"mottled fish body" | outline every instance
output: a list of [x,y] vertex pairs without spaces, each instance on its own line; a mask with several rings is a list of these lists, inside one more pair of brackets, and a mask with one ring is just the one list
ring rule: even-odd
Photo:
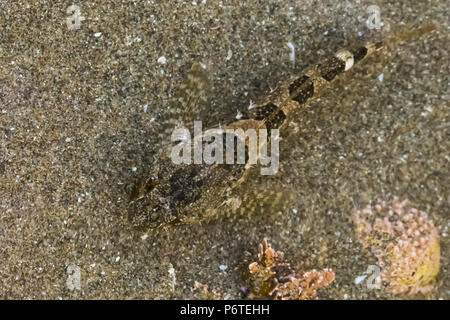
[[[236,211],[243,205],[243,199],[229,196],[236,185],[243,181],[248,173],[249,167],[244,164],[215,164],[211,165],[203,164],[174,164],[170,159],[170,146],[160,152],[148,178],[134,186],[128,208],[128,213],[131,223],[137,227],[154,227],[170,223],[199,221],[217,214],[219,210]],[[252,105],[248,112],[248,116],[243,119],[235,120],[222,129],[279,129],[287,123],[286,119],[331,82],[339,75],[350,70],[353,66],[380,49],[395,42],[405,40],[432,31],[435,27],[431,25],[410,31],[377,43],[369,43],[359,47],[339,50],[328,58],[306,70],[299,75],[279,84],[276,90],[270,94],[258,104]],[[196,90],[204,90],[206,79],[199,64],[194,64],[189,74],[181,86],[182,90],[195,85]],[[196,92],[184,90],[182,96],[183,102],[189,106],[196,103],[202,99],[196,97]],[[192,113],[192,108],[186,108]]]

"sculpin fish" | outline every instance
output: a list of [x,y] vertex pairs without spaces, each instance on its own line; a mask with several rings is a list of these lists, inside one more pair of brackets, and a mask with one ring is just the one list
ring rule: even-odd
[[[273,197],[270,201],[275,203],[283,196],[283,190],[263,190],[259,193],[256,186],[252,193],[253,197],[246,197],[241,189],[236,197],[237,187],[248,178],[252,166],[248,165],[248,141],[243,141],[246,148],[246,161],[241,164],[175,164],[170,157],[172,146],[167,147],[160,151],[148,177],[136,184],[132,189],[127,211],[130,222],[135,226],[141,228],[154,227],[174,223],[186,223],[205,220],[224,212],[230,213],[251,208],[257,204],[261,197]],[[251,106],[246,117],[233,120],[221,129],[228,129],[281,129],[295,110],[299,108],[342,73],[349,71],[352,67],[377,51],[393,43],[415,37],[431,31],[436,27],[428,25],[379,42],[369,43],[358,47],[342,49],[301,73],[279,84],[275,90],[262,99],[260,103]],[[193,111],[192,105],[202,102],[202,93],[208,86],[206,71],[200,63],[194,63],[185,80],[179,87],[181,105],[189,112]],[[234,143],[238,143],[240,138],[236,135]]]

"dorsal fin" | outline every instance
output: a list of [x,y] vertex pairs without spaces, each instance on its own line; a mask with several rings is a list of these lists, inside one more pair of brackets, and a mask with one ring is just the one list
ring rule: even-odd
[[405,41],[411,40],[419,37],[432,31],[436,29],[436,25],[432,24],[428,24],[430,25],[426,25],[419,27],[406,30],[408,31],[402,32],[397,34],[392,37],[383,40],[378,44],[384,47],[387,46],[400,42]]
[[176,97],[179,109],[184,126],[189,127],[191,122],[200,118],[200,114],[202,110],[208,102],[212,86],[208,71],[205,65],[198,62],[194,62],[187,74],[179,86],[176,93]]

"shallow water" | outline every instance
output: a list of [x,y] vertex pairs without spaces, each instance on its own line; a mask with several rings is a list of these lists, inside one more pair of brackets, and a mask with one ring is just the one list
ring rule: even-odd
[[[449,136],[448,85],[448,18],[446,1],[436,1],[433,6],[407,1],[383,2],[381,8],[382,32],[369,31],[364,23],[368,2],[338,4],[334,1],[265,1],[225,2],[127,1],[117,5],[103,0],[80,5],[80,12],[85,18],[78,30],[67,30],[66,4],[56,4],[52,1],[6,2],[0,3],[0,222],[0,298],[199,298],[193,282],[199,281],[218,291],[221,298],[240,298],[243,281],[240,270],[247,250],[255,254],[258,244],[266,236],[276,249],[282,250],[294,268],[333,268],[337,279],[318,294],[322,299],[410,298],[393,296],[382,290],[371,290],[354,282],[376,260],[355,241],[350,213],[378,199],[405,198],[432,217],[440,232],[441,266],[435,291],[418,298],[448,298]],[[140,231],[133,229],[123,213],[127,199],[127,185],[149,173],[155,155],[164,143],[172,112],[168,102],[194,60],[208,65],[214,86],[210,103],[198,112],[210,126],[247,108],[251,100],[256,102],[279,81],[296,73],[345,45],[384,37],[406,26],[426,24],[433,20],[438,30],[417,40],[377,54],[341,77],[327,90],[307,104],[290,123],[280,142],[281,154],[280,170],[276,176],[264,177],[254,172],[238,191],[254,201],[254,213],[226,216],[207,223]],[[80,268],[81,280],[80,289],[70,290],[67,284],[69,266]],[[283,193],[278,202],[264,197],[264,189]],[[295,64],[290,60],[289,41],[295,48]]]

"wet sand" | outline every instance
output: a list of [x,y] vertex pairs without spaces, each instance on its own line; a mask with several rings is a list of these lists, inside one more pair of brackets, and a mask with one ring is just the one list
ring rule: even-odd
[[[83,19],[78,30],[69,30],[66,23],[68,2],[42,1],[0,2],[0,299],[149,299],[202,298],[194,288],[195,280],[208,285],[226,299],[241,298],[241,269],[246,250],[256,255],[257,245],[266,236],[275,248],[283,251],[293,267],[332,268],[337,276],[333,283],[319,292],[320,299],[408,298],[354,283],[375,260],[355,240],[350,213],[378,199],[405,198],[432,217],[440,235],[441,267],[435,291],[415,298],[449,299],[449,188],[448,27],[448,6],[446,1],[391,1],[381,4],[382,31],[369,30],[365,24],[369,2],[303,1],[126,1],[115,4],[107,0],[78,4]],[[347,45],[385,37],[408,26],[435,22],[438,30],[419,39],[373,56],[338,79],[328,90],[310,102],[288,128],[289,134],[279,142],[282,154],[279,174],[270,178],[256,177],[245,184],[250,193],[258,187],[295,190],[295,196],[276,207],[263,206],[258,214],[228,217],[204,224],[139,231],[132,229],[123,213],[127,201],[126,186],[147,173],[162,143],[160,135],[170,114],[167,102],[194,60],[209,66],[214,87],[206,121],[216,125],[225,114],[238,114],[280,81]],[[67,284],[75,267],[81,274],[79,290]],[[295,62],[290,60],[289,41],[295,47]]]

